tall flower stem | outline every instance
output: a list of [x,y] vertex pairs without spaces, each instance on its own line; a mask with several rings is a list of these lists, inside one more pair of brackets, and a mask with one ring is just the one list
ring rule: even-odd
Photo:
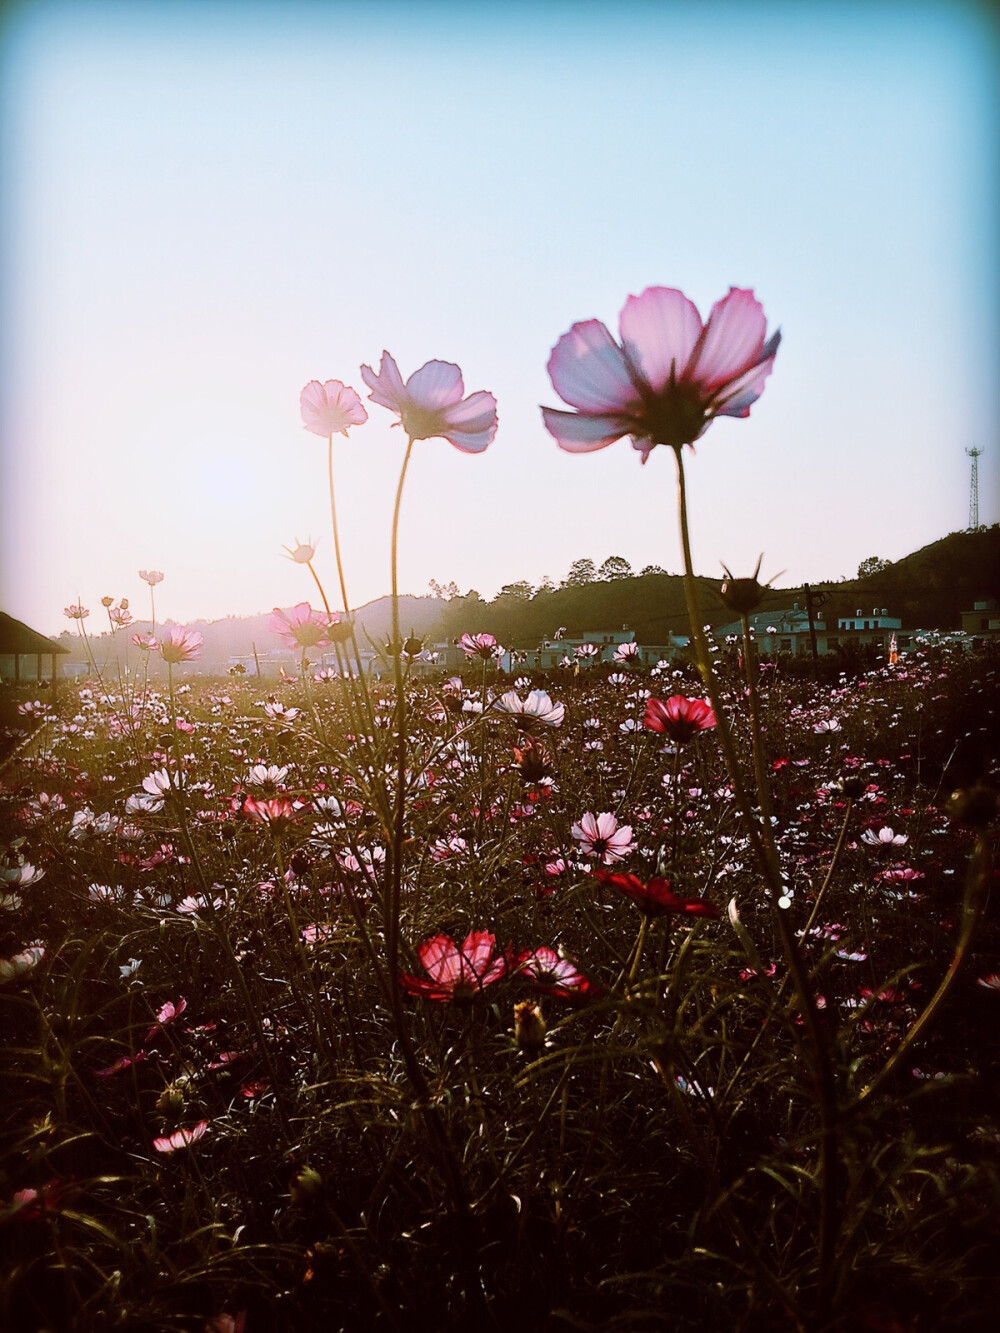
[[[837,1130],[838,1109],[834,1071],[829,1048],[801,953],[784,910],[778,904],[783,892],[779,859],[769,818],[764,813],[766,803],[769,810],[769,793],[766,783],[758,794],[763,819],[759,820],[751,805],[742,776],[735,745],[708,650],[691,553],[682,445],[675,446],[679,519],[684,563],[684,587],[696,662],[716,716],[716,729],[750,842],[770,892],[773,913],[808,1035],[817,1086],[821,1124],[820,1217],[818,1244],[818,1266],[817,1303],[824,1301],[831,1276],[836,1241],[840,1167]],[[755,756],[762,752],[755,736]]]
[[[352,620],[346,587],[339,537],[339,528],[336,509],[333,464],[333,434],[328,435],[328,486],[336,565],[344,612],[350,626],[350,635],[359,679],[363,683],[363,667],[358,643]],[[368,700],[369,723],[372,724],[372,712],[370,700]],[[361,690],[367,699],[367,694],[362,683]],[[329,612],[328,604],[324,595],[324,604]],[[317,576],[313,570],[314,577],[319,584]]]

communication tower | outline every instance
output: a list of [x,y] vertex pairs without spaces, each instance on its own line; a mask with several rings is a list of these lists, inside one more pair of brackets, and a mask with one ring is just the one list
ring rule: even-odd
[[964,451],[972,459],[971,470],[968,531],[976,531],[979,527],[978,466],[978,459],[984,451],[976,447]]

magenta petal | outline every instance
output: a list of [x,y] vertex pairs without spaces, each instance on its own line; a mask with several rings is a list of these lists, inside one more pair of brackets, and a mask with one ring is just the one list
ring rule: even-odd
[[542,411],[545,427],[565,451],[576,453],[591,452],[605,447],[634,429],[634,424],[618,416],[585,415],[543,407]]
[[590,413],[626,412],[639,406],[641,401],[638,391],[632,381],[625,355],[601,321],[590,320],[575,324],[557,343],[550,356],[548,370],[554,388],[561,398],[571,406]]
[[623,347],[634,370],[654,392],[660,392],[670,380],[672,369],[679,379],[702,332],[701,318],[694,304],[680,290],[661,287],[649,287],[638,297],[630,296],[621,312],[619,326]]
[[464,394],[464,387],[461,372],[457,365],[436,360],[428,362],[411,376],[406,384],[406,391],[413,405],[424,410],[436,410],[457,404]]
[[766,315],[751,290],[731,288],[729,293],[713,306],[701,343],[683,378],[714,389],[741,374],[760,359],[766,334]]

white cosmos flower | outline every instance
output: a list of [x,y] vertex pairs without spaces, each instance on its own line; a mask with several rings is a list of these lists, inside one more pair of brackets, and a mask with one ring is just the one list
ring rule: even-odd
[[494,708],[522,720],[524,725],[536,724],[553,727],[561,726],[565,716],[565,706],[561,704],[554,704],[547,692],[543,690],[532,690],[523,701],[515,690],[511,690],[494,702]]
[[865,831],[862,835],[862,841],[870,846],[877,847],[900,846],[908,843],[908,836],[903,834],[896,834],[891,827],[884,827],[877,832],[870,829]]

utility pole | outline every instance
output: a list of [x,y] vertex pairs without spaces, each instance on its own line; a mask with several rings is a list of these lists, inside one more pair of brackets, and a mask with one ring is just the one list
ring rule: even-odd
[[810,641],[813,664],[814,679],[818,679],[818,648],[816,635],[814,611],[825,604],[829,599],[829,593],[819,590],[813,590],[807,582],[803,586],[809,623]]

